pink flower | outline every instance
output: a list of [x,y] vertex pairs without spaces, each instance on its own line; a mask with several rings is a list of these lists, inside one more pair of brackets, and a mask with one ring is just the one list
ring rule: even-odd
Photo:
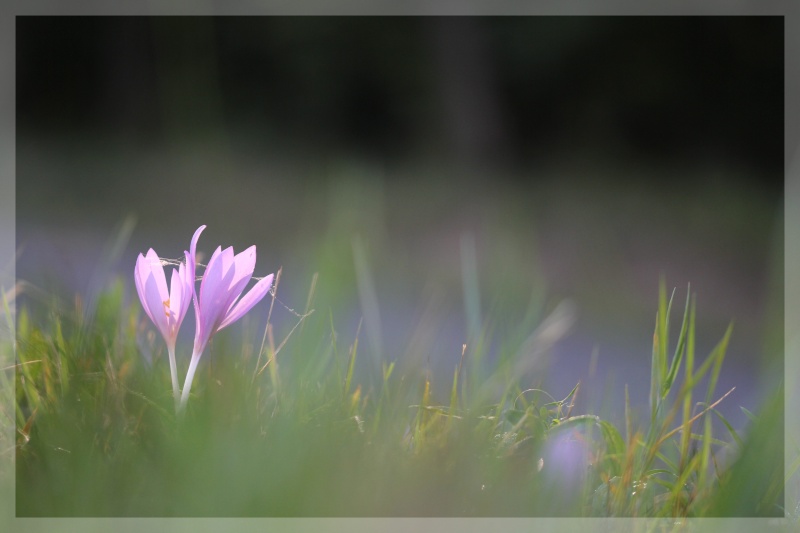
[[[177,403],[179,395],[177,373],[174,353],[178,331],[189,307],[193,293],[193,274],[187,266],[182,263],[177,270],[173,268],[170,287],[168,291],[163,265],[156,252],[151,248],[145,257],[140,253],[136,263],[134,275],[135,283],[140,300],[145,311],[164,337],[168,349],[173,390],[173,395]],[[185,252],[188,264],[189,259],[188,252]]]
[[[214,334],[241,318],[269,292],[274,278],[274,273],[258,281],[248,293],[242,296],[242,292],[252,276],[256,260],[256,247],[252,246],[234,256],[233,248],[229,247],[223,250],[219,246],[209,260],[205,270],[199,291],[193,289],[196,325],[194,348],[181,399],[181,408],[186,404],[195,371],[200,358],[207,344]],[[187,260],[188,269],[194,279],[196,264],[195,260],[197,239],[205,226],[201,226],[194,234]]]

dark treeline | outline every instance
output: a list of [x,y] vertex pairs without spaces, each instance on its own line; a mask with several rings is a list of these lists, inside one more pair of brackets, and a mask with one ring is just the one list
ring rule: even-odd
[[702,161],[724,159],[773,176],[777,187],[782,187],[783,143],[783,23],[780,17],[543,17],[531,18],[287,17],[241,18],[21,17],[17,19],[17,72],[18,126],[21,135],[87,132],[135,143],[221,134],[245,137],[258,149],[280,150],[286,147],[393,157],[441,156],[472,161],[524,163],[575,148],[608,151],[618,156],[673,157]]

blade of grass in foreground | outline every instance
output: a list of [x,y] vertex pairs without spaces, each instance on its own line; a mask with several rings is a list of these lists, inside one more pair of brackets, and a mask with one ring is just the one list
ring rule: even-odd
[[376,376],[383,360],[383,342],[381,318],[374,278],[368,261],[366,249],[362,239],[357,237],[353,239],[352,244],[358,294],[362,310],[362,316],[366,330],[369,351],[371,356],[371,375]]

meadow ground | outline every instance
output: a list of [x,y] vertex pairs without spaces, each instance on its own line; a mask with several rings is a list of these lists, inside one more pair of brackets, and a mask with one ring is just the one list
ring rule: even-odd
[[[545,180],[534,198],[478,181],[465,183],[463,190],[434,191],[446,182],[380,182],[351,171],[320,195],[286,195],[296,203],[265,211],[265,238],[255,229],[231,232],[238,224],[211,215],[209,238],[242,247],[258,242],[257,275],[283,268],[275,299],[216,337],[201,367],[184,418],[174,415],[164,343],[144,314],[123,267],[130,256],[151,246],[175,259],[188,244],[155,230],[155,220],[142,215],[131,243],[132,224],[113,234],[106,252],[67,254],[59,269],[50,268],[53,249],[31,236],[47,236],[75,252],[68,242],[48,232],[59,212],[23,219],[18,234],[27,236],[18,276],[24,280],[16,311],[16,388],[5,422],[15,427],[16,487],[18,516],[641,516],[653,517],[784,516],[782,451],[783,391],[775,370],[782,348],[773,230],[774,214],[737,186],[698,223],[709,195],[661,197],[664,205],[655,208],[645,190],[623,183],[566,188]],[[251,202],[270,197],[257,182],[242,177],[239,197],[248,213]],[[184,373],[193,320],[190,316],[179,339],[179,370]],[[630,318],[608,335],[608,326],[623,315]],[[109,207],[100,202],[94,215],[109,218]],[[670,276],[659,290],[658,278],[665,270]],[[443,209],[443,202],[456,202],[462,209]],[[696,279],[687,293],[684,276]]]

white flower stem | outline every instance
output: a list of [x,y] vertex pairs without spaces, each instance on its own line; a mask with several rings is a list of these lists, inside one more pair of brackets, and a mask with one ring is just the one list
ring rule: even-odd
[[193,379],[201,354],[193,353],[186,377],[186,379],[182,393],[178,410],[179,413],[183,411],[187,402]]
[[178,409],[179,403],[180,393],[179,389],[177,372],[175,354],[175,346],[168,346],[168,350],[173,394],[176,410]]

